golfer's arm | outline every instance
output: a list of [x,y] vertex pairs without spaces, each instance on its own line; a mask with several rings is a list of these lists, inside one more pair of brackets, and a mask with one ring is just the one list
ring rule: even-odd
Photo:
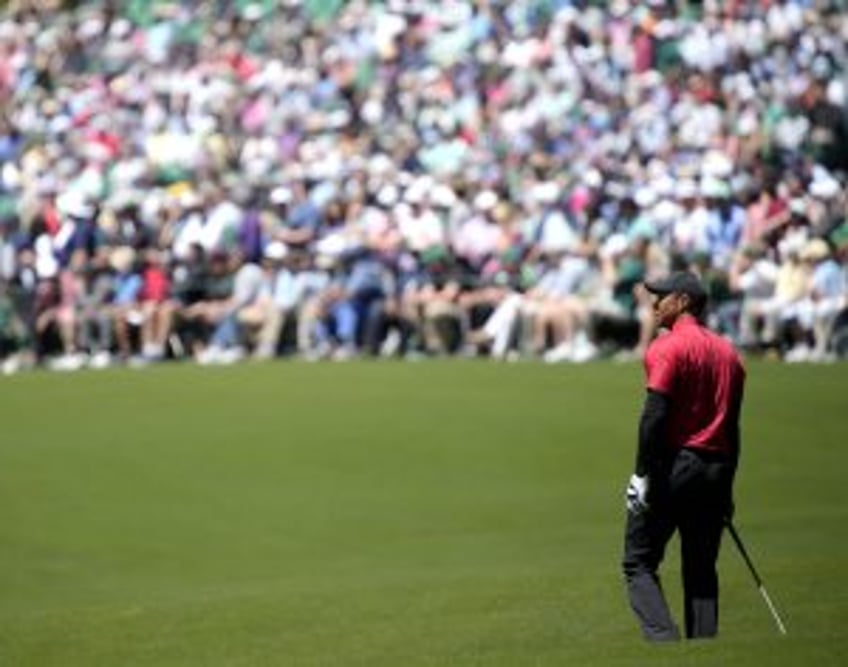
[[667,395],[648,389],[639,424],[638,446],[635,469],[636,475],[645,476],[650,474],[661,460],[665,447],[664,439],[665,435],[665,424],[668,412],[669,399]]

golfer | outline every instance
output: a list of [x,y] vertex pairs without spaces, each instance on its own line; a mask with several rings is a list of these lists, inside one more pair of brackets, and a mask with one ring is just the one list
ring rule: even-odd
[[684,591],[685,633],[687,638],[715,637],[718,627],[718,581],[716,565],[724,522],[733,513],[733,484],[740,448],[739,423],[745,376],[741,360],[731,344],[702,325],[699,319],[706,306],[707,296],[701,281],[691,272],[675,272],[663,279],[643,284],[652,297],[655,322],[663,332],[649,345],[645,355],[646,397],[639,425],[637,461],[626,491],[627,517],[623,566],[630,602],[647,640],[663,641],[680,639],[680,631],[672,618],[661,587],[658,571],[666,546],[676,529],[679,533]]

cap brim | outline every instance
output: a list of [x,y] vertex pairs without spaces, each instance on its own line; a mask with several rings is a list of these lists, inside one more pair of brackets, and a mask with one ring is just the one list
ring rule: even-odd
[[669,286],[669,285],[661,281],[645,281],[643,284],[645,289],[650,293],[658,295],[665,295],[670,294],[673,290]]

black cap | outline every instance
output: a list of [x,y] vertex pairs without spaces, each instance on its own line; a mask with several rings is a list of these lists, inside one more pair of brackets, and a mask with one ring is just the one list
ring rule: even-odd
[[695,302],[702,302],[706,300],[707,296],[706,290],[700,280],[694,273],[687,271],[678,271],[670,274],[666,277],[650,281],[644,283],[646,289],[651,293],[662,296],[674,293],[689,295]]

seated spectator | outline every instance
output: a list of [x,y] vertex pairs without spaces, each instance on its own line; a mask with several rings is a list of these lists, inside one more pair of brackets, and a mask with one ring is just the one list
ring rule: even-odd
[[644,353],[653,332],[653,319],[647,298],[638,287],[646,279],[648,268],[648,257],[651,247],[650,239],[639,235],[631,240],[621,237],[614,237],[599,251],[600,267],[599,280],[590,288],[592,292],[584,298],[568,300],[562,304],[563,316],[570,319],[568,326],[573,335],[569,346],[561,346],[553,349],[544,357],[548,362],[567,361],[585,362],[595,358],[601,353],[598,344],[604,327],[633,326],[638,332],[636,344],[627,356],[637,358]]
[[[157,356],[167,327],[167,298],[126,310],[142,325],[113,323],[94,293],[72,327],[58,276],[76,248],[96,259],[99,247],[159,248],[177,261],[164,267],[178,305],[170,347],[198,355],[231,312],[233,269],[211,255],[238,246],[257,265],[268,240],[283,242],[305,268],[281,273],[277,307],[298,320],[298,348],[310,355],[334,344],[340,350],[442,352],[466,348],[467,331],[483,332],[487,317],[504,305],[478,350],[518,352],[532,322],[538,347],[581,347],[581,359],[609,351],[637,357],[654,331],[644,294],[611,276],[602,287],[533,305],[531,317],[516,316],[528,286],[495,284],[491,267],[518,236],[526,253],[510,280],[533,272],[538,257],[559,244],[579,240],[603,249],[621,233],[629,239],[650,230],[653,256],[661,246],[682,266],[708,254],[705,276],[734,272],[747,285],[749,267],[731,266],[740,249],[761,242],[781,265],[811,238],[826,238],[844,220],[846,201],[845,16],[836,2],[706,3],[559,2],[477,3],[341,2],[204,2],[196,3],[12,3],[0,18],[0,280],[6,280],[33,355],[44,361],[66,349],[105,352],[114,325],[119,351],[140,334],[142,351]],[[787,265],[776,277],[774,300],[751,296],[739,323],[732,299],[712,312],[728,336],[743,328],[747,345],[783,345],[782,334],[807,316],[799,311],[784,317],[784,288],[802,273]],[[330,255],[318,247],[332,237],[364,239],[380,255],[387,294],[364,302],[344,296],[352,265],[324,266]],[[453,266],[437,278],[417,261],[434,246],[450,249]],[[34,256],[29,264],[16,261],[23,246]],[[237,319],[237,339],[247,332]]]
[[461,295],[469,287],[469,276],[446,248],[436,246],[423,252],[421,258],[423,271],[420,285],[406,295],[408,306],[413,308],[417,318],[417,329],[421,332],[425,353],[431,355],[447,355],[456,353],[464,344],[467,332],[467,323],[461,303]]
[[382,304],[392,289],[387,279],[385,267],[378,253],[373,249],[366,246],[350,251],[345,258],[345,273],[341,288],[329,310],[328,315],[333,321],[333,328],[338,347],[335,353],[336,358],[345,359],[357,354],[361,343],[365,343],[366,348],[372,350],[379,346],[379,342],[373,339],[376,334],[376,326]]
[[109,261],[114,272],[112,297],[109,306],[115,333],[118,355],[122,361],[132,361],[136,350],[132,329],[142,326],[143,318],[140,301],[143,285],[143,278],[136,268],[136,253],[130,246],[119,246],[110,253]]
[[744,350],[755,351],[761,350],[764,344],[761,333],[763,306],[774,296],[778,273],[778,264],[769,256],[766,246],[761,243],[754,243],[737,252],[731,264],[729,275],[731,288],[740,296],[741,304],[738,320],[739,329],[737,342]]
[[171,282],[167,265],[163,261],[162,250],[151,248],[145,251],[140,300],[142,318],[141,331],[142,355],[146,360],[157,361],[165,359],[167,346],[172,333],[174,316],[177,306],[171,294]]
[[762,346],[781,354],[785,351],[787,344],[784,339],[792,333],[793,326],[797,321],[798,307],[805,294],[809,280],[809,266],[801,262],[798,249],[793,246],[784,249],[778,264],[773,296],[760,302],[751,314],[760,318],[761,324],[760,337]]
[[287,246],[279,241],[272,241],[265,246],[261,264],[263,275],[259,292],[255,300],[240,310],[238,320],[243,329],[254,358],[261,360],[274,358],[279,348],[281,333],[287,317],[292,314],[293,302],[292,295],[294,279],[292,272],[283,264],[288,252]]
[[240,252],[236,251],[230,255],[230,271],[233,275],[232,292],[230,296],[217,306],[217,314],[219,318],[211,335],[208,346],[198,355],[198,363],[205,364],[232,363],[245,357],[246,342],[240,320],[241,313],[252,306],[260,296],[263,283],[263,273],[261,267],[255,263],[244,261],[243,256]]
[[798,344],[786,353],[785,359],[789,362],[806,361],[825,361],[831,358],[831,338],[836,318],[846,306],[846,282],[843,270],[834,258],[830,247],[824,239],[817,238],[809,241],[801,251],[800,258],[809,268],[809,280],[804,294],[797,306],[796,313],[798,324],[801,331]]
[[587,257],[587,249],[580,247],[576,242],[562,248],[562,252],[551,253],[552,268],[543,274],[539,282],[527,293],[522,313],[532,322],[532,348],[535,354],[542,355],[559,348],[561,354],[569,356],[573,353],[575,341],[575,322],[571,314],[574,301],[582,299],[585,292],[595,277],[595,272]]
[[8,294],[14,312],[13,319],[20,323],[22,330],[19,340],[23,346],[17,355],[27,366],[34,366],[42,361],[43,349],[37,325],[38,315],[42,297],[41,284],[36,267],[36,256],[31,246],[23,245],[18,252],[16,261],[17,267],[16,272],[8,284]]
[[176,292],[181,304],[178,310],[178,316],[183,334],[189,340],[189,353],[197,359],[208,345],[210,334],[225,316],[233,291],[233,275],[227,254],[218,250],[210,254],[208,268],[204,259],[205,255],[202,247],[196,246],[194,250],[177,270]]
[[84,287],[80,302],[79,318],[80,346],[89,353],[89,367],[97,369],[111,366],[114,338],[114,330],[110,307],[114,287],[113,282],[113,274],[110,263],[110,249],[106,246],[101,246],[90,259],[85,269]]
[[335,283],[338,279],[338,257],[326,255],[314,255],[304,250],[292,250],[293,260],[292,265],[295,276],[293,290],[297,311],[297,353],[307,359],[316,360],[327,356],[332,352],[323,323],[325,312],[326,295],[333,293]]
[[[462,306],[468,313],[468,320],[473,327],[468,336],[469,343],[476,347],[471,351],[476,355],[479,347],[485,347],[493,359],[505,359],[511,351],[517,354],[522,351],[525,333],[522,329],[522,305],[527,294],[533,291],[537,273],[529,268],[529,263],[525,264],[525,253],[521,247],[515,246],[505,249],[498,258],[490,261],[482,272],[482,284],[461,297]],[[481,319],[481,312],[487,316]]]
[[39,329],[44,333],[50,326],[55,326],[60,342],[61,356],[51,361],[51,368],[58,370],[77,370],[86,364],[86,355],[81,352],[79,344],[79,312],[84,292],[84,275],[87,263],[87,257],[85,249],[77,249],[71,252],[68,266],[60,270],[56,284],[58,292],[57,299],[54,306],[43,311],[39,317]]
[[6,282],[0,279],[0,369],[4,375],[13,374],[21,368],[23,362],[22,353],[26,347],[26,330],[17,313]]

